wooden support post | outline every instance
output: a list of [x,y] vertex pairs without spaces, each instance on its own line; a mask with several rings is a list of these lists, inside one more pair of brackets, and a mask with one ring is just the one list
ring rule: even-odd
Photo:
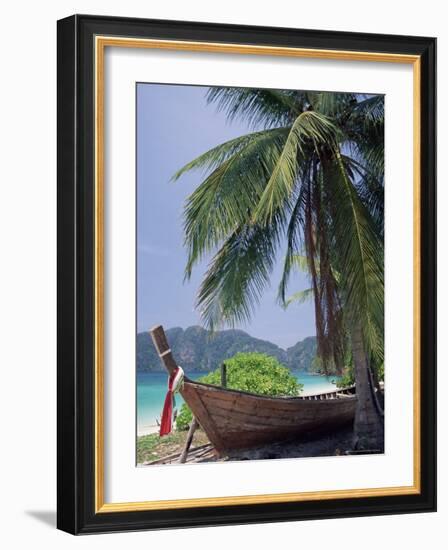
[[222,363],[221,366],[221,383],[222,387],[227,387],[227,367],[225,363]]
[[187,458],[188,452],[191,445],[194,434],[199,425],[195,417],[193,417],[192,423],[191,423],[185,444],[184,448],[181,455],[179,459],[179,463],[185,463]]

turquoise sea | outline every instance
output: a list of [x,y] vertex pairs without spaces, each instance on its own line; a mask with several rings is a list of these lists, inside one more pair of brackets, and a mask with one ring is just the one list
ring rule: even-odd
[[[164,373],[137,373],[137,431],[138,435],[154,431],[154,426],[156,426],[156,420],[160,418],[164,402],[167,389],[167,375]],[[314,375],[306,373],[294,373],[298,382],[304,385],[302,395],[318,393],[328,391],[335,389],[335,383],[339,377],[335,376],[326,377],[319,375]],[[205,373],[193,373],[189,372],[188,377],[195,380]],[[177,394],[175,398],[178,410],[183,402],[181,396]]]

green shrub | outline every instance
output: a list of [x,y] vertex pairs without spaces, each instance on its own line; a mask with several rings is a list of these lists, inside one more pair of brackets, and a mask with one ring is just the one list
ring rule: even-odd
[[[287,368],[281,365],[276,358],[260,353],[238,353],[232,358],[225,361],[227,368],[227,388],[245,391],[261,395],[274,396],[297,396],[304,386],[298,383],[296,379]],[[176,419],[176,427],[180,430],[187,430],[193,415],[187,405],[183,404]],[[198,381],[214,385],[221,386],[221,372],[219,368],[202,377]]]
[[[349,387],[355,385],[355,381],[353,361],[351,360],[349,365],[346,371],[340,380],[337,381],[336,386],[341,389]],[[384,381],[384,363],[381,363],[376,370],[377,379],[380,381]]]
[[192,413],[189,407],[184,403],[183,403],[178,414],[176,418],[176,426],[177,430],[188,430],[190,424],[192,420]]
[[336,383],[337,388],[341,389],[353,386],[355,383],[353,370],[348,370]]

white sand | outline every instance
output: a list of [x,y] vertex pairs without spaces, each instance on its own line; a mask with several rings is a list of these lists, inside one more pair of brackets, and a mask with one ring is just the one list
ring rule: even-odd
[[137,431],[137,435],[138,437],[155,433],[159,433],[159,426],[155,425],[145,425],[140,427],[139,427]]

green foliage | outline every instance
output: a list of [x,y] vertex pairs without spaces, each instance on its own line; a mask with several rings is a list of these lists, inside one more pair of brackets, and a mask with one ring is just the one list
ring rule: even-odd
[[137,462],[140,463],[147,461],[157,460],[163,456],[163,448],[169,448],[170,445],[176,444],[182,439],[180,434],[173,433],[162,438],[157,434],[151,434],[138,437],[137,442]]
[[353,386],[355,383],[355,381],[353,369],[348,369],[346,373],[336,382],[336,386],[341,389]]
[[383,246],[382,238],[377,233],[372,219],[367,209],[359,196],[339,153],[336,154],[338,167],[332,175],[332,196],[334,204],[338,204],[332,225],[333,231],[340,245],[339,256],[334,260],[340,274],[340,291],[344,304],[346,313],[351,323],[360,323],[364,334],[364,341],[368,352],[373,353],[379,360],[383,359],[384,353],[383,326],[384,304],[384,279]]
[[205,153],[188,164],[175,174],[175,180],[188,170],[207,168],[210,172],[203,182],[190,196],[187,201],[184,214],[184,228],[188,250],[188,259],[185,277],[190,278],[192,267],[206,255],[213,252],[233,235],[238,235],[239,229],[246,223],[248,212],[261,197],[264,191],[266,174],[273,171],[287,141],[289,133],[289,128],[273,128],[231,140]]
[[[345,372],[342,377],[338,380],[336,384],[338,388],[344,388],[353,386],[356,383],[355,378],[352,358],[350,356],[350,361],[348,362],[348,366]],[[374,364],[371,365],[372,369],[375,373],[378,381],[384,381],[384,363],[379,364],[376,368]]]
[[192,413],[189,407],[184,403],[183,403],[178,414],[176,418],[176,429],[180,431],[188,430],[190,424],[192,420]]
[[[234,357],[225,361],[227,368],[227,388],[240,390],[261,395],[274,396],[297,396],[304,386],[298,383],[289,370],[283,366],[273,357],[260,353],[237,353]],[[191,412],[187,406],[183,404],[176,420],[176,427],[180,430],[186,430],[192,418]],[[220,368],[200,378],[199,381],[204,383],[221,386],[221,372]]]
[[319,153],[318,147],[324,145],[331,147],[335,145],[338,137],[338,129],[327,117],[314,111],[304,111],[297,116],[292,125],[287,139],[284,144],[280,155],[257,205],[255,216],[256,222],[269,223],[275,218],[276,212],[284,209],[292,195],[298,175],[301,175],[301,167],[307,165],[307,158],[310,154],[310,150],[314,149],[316,153]]
[[[184,447],[186,439],[186,432],[175,431],[170,434],[162,437],[157,434],[151,434],[137,437],[137,463],[140,464],[144,462],[151,462],[167,456],[177,452],[181,452]],[[208,442],[206,435],[201,430],[197,430],[194,435],[192,446],[201,445]]]
[[[238,353],[231,359],[225,361],[227,368],[227,387],[230,389],[236,389],[262,395],[275,396],[293,396],[297,395],[302,387],[288,369],[283,366],[273,357],[259,353]],[[201,378],[202,382],[215,385],[221,385],[221,381],[220,368]]]

